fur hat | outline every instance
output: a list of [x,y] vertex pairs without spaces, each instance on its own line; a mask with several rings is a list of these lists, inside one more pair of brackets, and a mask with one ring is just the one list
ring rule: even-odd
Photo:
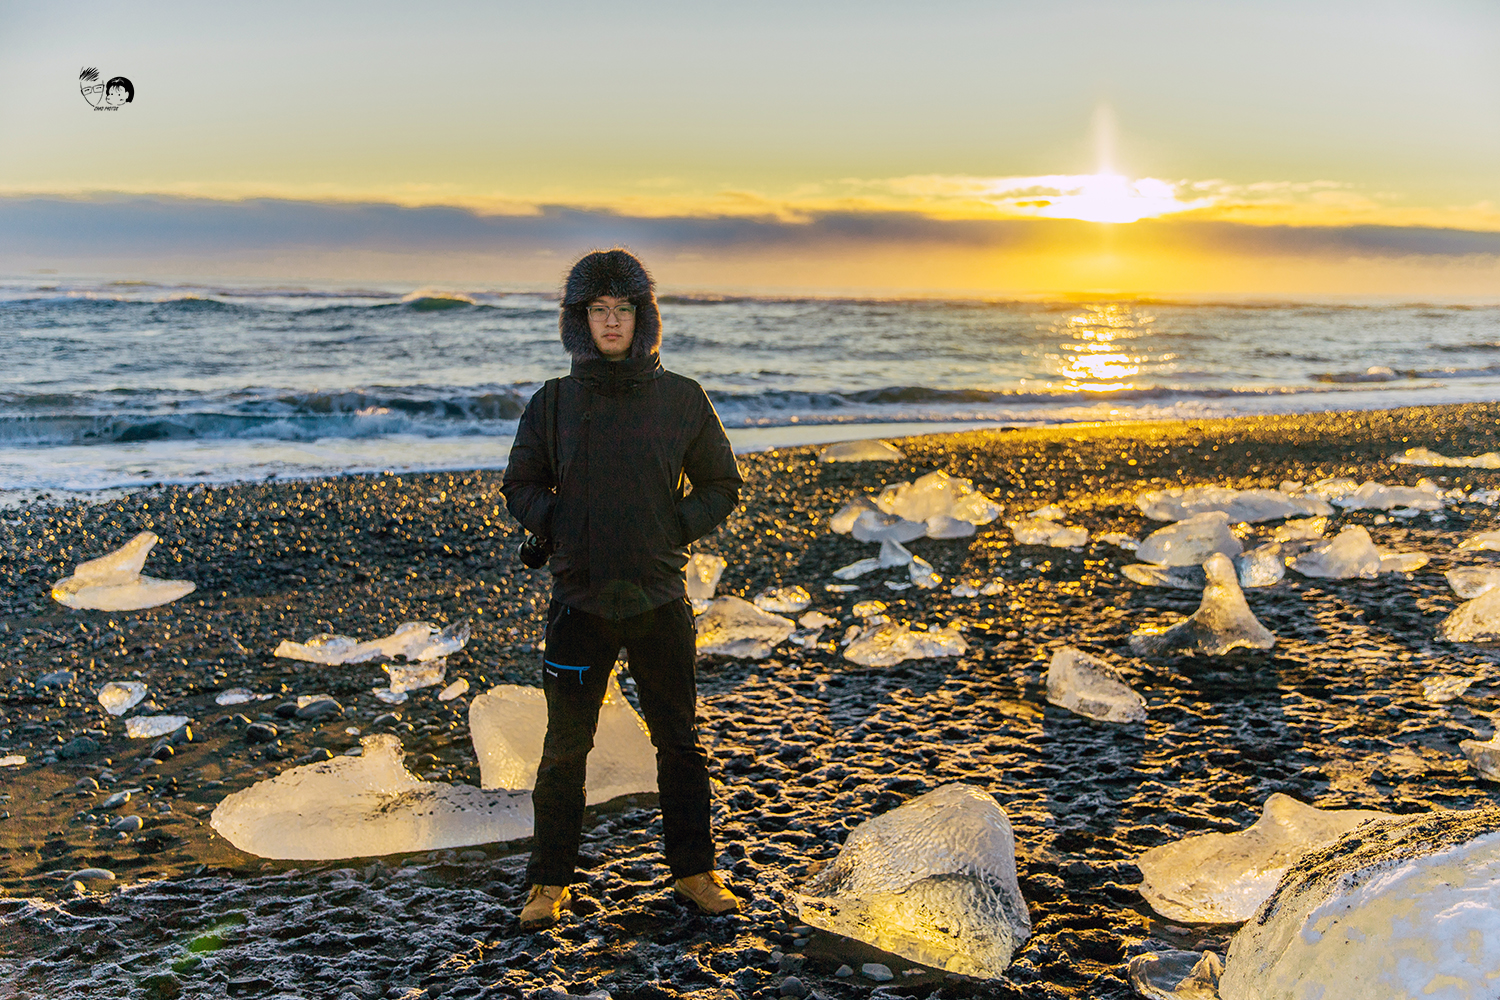
[[593,340],[586,310],[590,303],[605,295],[628,299],[637,309],[629,358],[639,358],[659,352],[661,337],[660,316],[654,294],[654,281],[640,261],[627,250],[615,248],[588,252],[572,266],[564,286],[559,324],[562,343],[576,361],[597,360],[603,358]]

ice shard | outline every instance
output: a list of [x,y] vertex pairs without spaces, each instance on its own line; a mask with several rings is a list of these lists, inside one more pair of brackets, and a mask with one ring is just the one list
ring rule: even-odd
[[833,574],[837,579],[850,580],[882,568],[881,561],[877,558],[865,558],[834,570]]
[[1500,567],[1457,567],[1444,574],[1456,595],[1465,600],[1471,600],[1481,596],[1500,583]]
[[140,610],[168,603],[194,591],[197,585],[190,581],[162,580],[140,574],[146,558],[160,538],[152,532],[143,530],[117,551],[76,565],[72,576],[56,581],[50,592],[54,600],[70,608],[115,611]]
[[1066,548],[1078,547],[1087,543],[1088,535],[1086,529],[1061,525],[1049,518],[1022,518],[1004,522],[1010,528],[1017,543],[1025,545],[1046,545],[1051,547]]
[[1000,507],[974,488],[970,480],[955,477],[938,470],[924,475],[911,483],[901,483],[888,486],[879,494],[875,501],[880,510],[912,521],[921,522],[938,515],[944,515],[976,524],[988,524],[1000,515]]
[[1228,514],[1213,511],[1207,513],[1197,514],[1160,529],[1147,536],[1136,551],[1136,557],[1143,562],[1169,566],[1201,566],[1214,552],[1233,557],[1242,553],[1241,541],[1230,531]]
[[860,496],[849,502],[830,518],[829,525],[830,530],[836,533],[843,534],[851,533],[854,523],[863,512],[870,511],[879,512],[871,498],[867,496]]
[[1468,811],[1440,812],[1377,824],[1348,835],[1326,848],[1307,854],[1287,873],[1265,904],[1231,941],[1219,987],[1222,1000],[1277,1000],[1315,997],[1321,1000],[1476,1000],[1495,996],[1500,976],[1500,809],[1489,807]]
[[712,599],[717,586],[727,565],[727,561],[719,556],[695,551],[690,557],[684,571],[687,596],[692,601],[706,601]]
[[921,589],[932,589],[942,584],[942,578],[928,562],[919,557],[914,556],[908,566],[908,572],[911,582]]
[[192,720],[188,717],[177,715],[155,715],[151,716],[135,716],[126,720],[126,733],[129,738],[141,739],[161,737],[174,732],[189,724]]
[[1381,561],[1380,568],[1380,573],[1391,573],[1395,572],[1408,573],[1413,572],[1427,565],[1430,561],[1430,557],[1424,553],[1406,552],[1395,552],[1379,549]]
[[1381,572],[1382,558],[1365,528],[1357,525],[1344,528],[1335,537],[1315,545],[1292,561],[1291,568],[1304,576],[1331,579],[1375,579]]
[[241,851],[267,858],[297,860],[328,860],[450,848],[520,839],[533,833],[531,793],[478,789],[467,785],[420,781],[405,768],[399,738],[386,734],[363,737],[361,756],[338,756],[330,760],[292,768],[227,797],[212,811],[211,827]]
[[803,611],[811,605],[812,597],[805,588],[793,585],[789,586],[769,588],[756,595],[753,602],[760,610],[776,613],[795,613]]
[[727,596],[716,599],[697,619],[697,649],[699,653],[751,659],[763,659],[769,656],[774,646],[786,640],[796,628],[795,623],[786,618],[763,611],[739,597]]
[[1286,871],[1308,852],[1331,843],[1367,821],[1392,819],[1389,813],[1364,810],[1320,810],[1277,792],[1266,800],[1262,817],[1246,829],[1233,834],[1213,833],[1198,835],[1148,850],[1136,860],[1144,878],[1139,891],[1156,913],[1178,923],[1238,923],[1249,919],[1273,891]]
[[797,620],[802,629],[819,629],[836,624],[838,620],[819,611],[813,610],[803,615]]
[[975,524],[969,521],[955,518],[945,514],[939,514],[925,519],[926,537],[934,539],[948,539],[973,536],[977,531]]
[[1417,510],[1438,510],[1444,505],[1444,492],[1434,483],[1426,479],[1419,481],[1418,487],[1389,486],[1371,481],[1364,483],[1355,490],[1333,500],[1336,505],[1348,509],[1376,509],[1385,510],[1401,507]]
[[1461,750],[1481,777],[1492,782],[1500,782],[1500,739],[1497,734],[1487,741],[1462,740],[1459,745]]
[[1272,537],[1274,541],[1283,542],[1321,539],[1325,535],[1329,517],[1321,516],[1288,520],[1274,529]]
[[1206,584],[1206,576],[1200,566],[1165,566],[1153,564],[1129,564],[1121,567],[1121,574],[1133,582],[1146,586],[1191,590],[1201,590]]
[[1459,550],[1468,551],[1500,550],[1500,530],[1483,532],[1461,542],[1458,547]]
[[856,540],[868,542],[882,542],[886,541],[907,542],[926,535],[927,527],[924,522],[906,520],[898,515],[886,513],[878,510],[862,511],[856,518],[851,529],[851,534]]
[[1223,972],[1223,964],[1214,951],[1197,952],[1164,950],[1133,956],[1128,962],[1127,975],[1136,994],[1146,1000],[1219,1000],[1218,984]]
[[410,661],[425,661],[447,656],[464,648],[472,631],[467,622],[455,623],[441,629],[427,622],[407,622],[398,626],[390,636],[362,642],[348,636],[323,633],[312,637],[304,644],[282,639],[274,652],[274,656],[327,665],[356,664],[382,658],[401,656]]
[[1468,643],[1488,643],[1500,641],[1500,587],[1483,592],[1481,596],[1460,605],[1438,626],[1438,634],[1446,641]]
[[868,626],[855,635],[845,648],[843,655],[846,660],[865,666],[886,667],[907,660],[959,656],[967,651],[967,643],[959,632],[952,628],[925,630],[913,629],[897,622],[883,621]]
[[869,618],[881,614],[887,610],[887,605],[883,602],[875,600],[856,602],[852,609],[852,613],[858,618]]
[[881,568],[888,568],[898,566],[907,566],[911,564],[914,558],[913,554],[893,538],[882,541],[878,559],[878,563]]
[[1111,723],[1128,723],[1145,721],[1146,711],[1144,699],[1126,684],[1112,664],[1071,647],[1063,647],[1053,655],[1044,679],[1048,701],[1052,704],[1088,718]]
[[1334,511],[1322,497],[1307,495],[1292,495],[1278,490],[1262,489],[1239,490],[1227,487],[1204,486],[1145,492],[1138,496],[1136,504],[1146,516],[1154,520],[1179,521],[1210,512],[1223,513],[1229,522],[1259,522],[1283,518],[1330,514]]
[[[540,688],[501,684],[471,699],[468,719],[484,788],[533,789],[546,733],[547,713],[545,697]],[[616,675],[610,676],[592,750],[587,760],[586,803],[597,804],[622,795],[656,791],[656,756],[646,726],[621,691]]]
[[382,669],[389,675],[389,690],[393,693],[404,693],[431,687],[443,683],[447,666],[446,658],[433,660],[412,662],[404,665],[393,663],[382,665]]
[[1424,700],[1434,703],[1443,703],[1450,702],[1461,696],[1481,678],[1446,675],[1436,675],[1422,679],[1421,687]]
[[862,440],[832,444],[825,447],[819,452],[819,461],[826,462],[898,461],[905,458],[904,454],[898,449],[884,441],[878,440]]
[[1238,579],[1241,587],[1256,588],[1272,586],[1284,578],[1286,570],[1285,560],[1282,553],[1282,547],[1279,543],[1271,542],[1242,553],[1234,558]]
[[1500,469],[1500,453],[1491,452],[1473,456],[1462,456],[1456,457],[1446,456],[1424,447],[1408,448],[1404,452],[1390,456],[1389,461],[1394,464],[1401,464],[1432,467],[1448,467]]
[[999,978],[1010,964],[1013,954],[1031,934],[1030,917],[1016,877],[1014,836],[1007,816],[990,795],[970,785],[949,784],[917,797],[891,811],[860,824],[849,835],[835,860],[808,882],[796,896],[798,915],[809,925],[858,940],[924,965],[970,977]]
[[1131,649],[1138,655],[1161,653],[1177,649],[1195,650],[1210,655],[1223,655],[1236,648],[1269,649],[1275,644],[1275,636],[1257,621],[1249,609],[1239,585],[1233,563],[1224,554],[1214,554],[1203,565],[1208,580],[1199,609],[1186,620],[1168,627],[1144,627],[1133,633],[1129,640]]
[[1140,543],[1138,539],[1120,532],[1107,532],[1096,536],[1097,541],[1131,552],[1138,550]]
[[123,682],[107,682],[98,692],[98,701],[111,716],[119,716],[144,700],[148,687],[143,683],[132,681]]

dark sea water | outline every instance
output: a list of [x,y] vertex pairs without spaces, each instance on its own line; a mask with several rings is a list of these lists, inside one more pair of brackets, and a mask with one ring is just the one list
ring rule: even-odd
[[[90,490],[158,482],[229,481],[360,472],[502,467],[521,407],[543,379],[566,371],[553,294],[406,287],[204,286],[0,279],[0,490]],[[1500,306],[1155,303],[662,297],[665,365],[702,382],[740,449],[992,424],[1200,417],[1500,400]]]

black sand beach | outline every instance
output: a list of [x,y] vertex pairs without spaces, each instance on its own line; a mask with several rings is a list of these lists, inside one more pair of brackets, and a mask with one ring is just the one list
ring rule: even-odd
[[[1141,489],[1212,483],[1247,488],[1340,475],[1411,485],[1424,475],[1465,490],[1500,487],[1500,471],[1391,466],[1389,455],[1419,445],[1452,455],[1499,450],[1500,403],[1377,412],[971,433],[901,440],[905,462],[819,465],[813,447],[742,456],[746,498],[727,524],[699,546],[729,561],[719,592],[749,597],[771,584],[803,584],[843,627],[856,600],[883,599],[894,618],[967,625],[968,656],[866,670],[829,653],[781,646],[769,661],[701,660],[702,729],[725,787],[718,800],[721,865],[748,903],[742,918],[698,918],[674,902],[658,851],[659,819],[648,797],[590,811],[578,913],[551,932],[519,934],[514,921],[528,842],[336,863],[271,862],[239,852],[207,827],[215,803],[321,748],[339,754],[373,731],[400,735],[411,770],[430,779],[479,783],[466,723],[468,696],[443,704],[429,688],[393,710],[370,693],[385,677],[374,664],[328,668],[271,657],[277,642],[330,631],[370,638],[409,620],[473,623],[473,641],[449,660],[448,679],[467,678],[473,695],[496,683],[534,683],[546,574],[521,568],[495,473],[386,476],[145,491],[105,505],[38,508],[0,517],[0,753],[29,761],[0,773],[0,997],[522,997],[547,989],[635,998],[777,996],[791,974],[823,998],[868,997],[878,984],[836,969],[880,960],[897,973],[884,996],[1127,998],[1126,957],[1158,946],[1224,949],[1233,927],[1177,928],[1154,916],[1135,890],[1139,852],[1196,833],[1245,827],[1274,791],[1323,807],[1361,807],[1408,813],[1500,802],[1458,752],[1461,738],[1488,738],[1499,675],[1493,650],[1437,641],[1435,626],[1457,603],[1441,573],[1488,557],[1454,550],[1468,534],[1500,527],[1500,509],[1466,501],[1404,521],[1366,510],[1339,514],[1337,525],[1364,524],[1378,544],[1432,555],[1425,569],[1366,581],[1287,580],[1246,598],[1279,643],[1268,653],[1141,660],[1126,645],[1131,629],[1197,607],[1197,593],[1138,587],[1118,574],[1130,554],[1093,540],[1080,551],[1017,545],[999,521],[972,538],[911,543],[948,581],[939,590],[890,592],[876,581],[849,595],[824,593],[832,569],[870,554],[869,546],[827,531],[827,518],[852,497],[938,468],[972,480],[1014,516],[1054,502],[1091,533],[1152,531],[1133,501]],[[799,930],[792,895],[814,866],[833,858],[849,829],[917,794],[959,780],[991,792],[1015,825],[1020,882],[1035,929],[1004,981],[946,977],[838,937]],[[51,582],[147,528],[162,536],[145,573],[197,581],[196,594],[148,612],[71,611],[48,599]],[[1095,723],[1048,705],[1039,679],[1053,650],[1067,643],[1123,664],[1148,703],[1149,721],[1128,727]],[[129,740],[93,697],[105,681],[142,679],[157,707],[193,718],[193,740],[148,760],[156,740]],[[310,692],[332,695],[343,714],[306,722],[276,718],[280,744],[247,744],[242,721]],[[142,817],[143,830],[120,836],[100,826],[99,801],[122,788],[142,788],[121,812]],[[1425,702],[1419,682],[1432,674],[1479,675],[1482,680],[1450,704]],[[1003,579],[997,597],[952,598],[952,578]],[[272,701],[218,708],[213,694],[234,686],[277,695]],[[117,874],[80,892],[65,875],[91,866]],[[64,669],[75,678],[44,687],[41,676]]]

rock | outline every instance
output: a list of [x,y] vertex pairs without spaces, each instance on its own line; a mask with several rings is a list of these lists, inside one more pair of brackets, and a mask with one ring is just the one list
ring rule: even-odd
[[1136,504],[1146,516],[1154,520],[1180,521],[1209,512],[1224,514],[1227,521],[1252,523],[1296,516],[1332,514],[1333,510],[1323,498],[1304,494],[1294,495],[1279,490],[1261,489],[1239,490],[1225,487],[1205,486],[1144,492],[1137,497]]
[[[481,775],[481,783],[484,788],[533,789],[543,746],[547,721],[546,699],[540,688],[501,684],[473,699],[469,709],[469,725]],[[599,715],[594,748],[588,757],[586,782],[587,804],[601,803],[621,795],[656,791],[656,755],[644,723],[621,691],[616,676],[611,675]]]
[[1493,997],[1500,966],[1500,811],[1488,807],[1472,811],[1441,812],[1363,827],[1300,860],[1230,944],[1219,989],[1223,1000],[1272,1000],[1276,998],[1317,997],[1321,1000],[1424,1000]]
[[111,795],[101,802],[98,807],[101,810],[112,810],[121,806],[129,802],[132,796],[132,792],[128,790],[122,790]]
[[1343,579],[1355,578],[1374,579],[1381,573],[1382,558],[1365,528],[1357,525],[1344,528],[1336,537],[1316,545],[1293,560],[1291,568],[1302,575],[1316,578]]
[[1223,972],[1223,964],[1214,952],[1160,951],[1137,955],[1128,960],[1127,975],[1137,995],[1148,1000],[1219,1000],[1218,984]]
[[1167,919],[1180,923],[1237,923],[1249,919],[1277,885],[1283,874],[1306,853],[1328,844],[1366,822],[1390,820],[1390,814],[1364,810],[1325,811],[1303,804],[1279,792],[1268,797],[1261,818],[1244,830],[1233,834],[1207,833],[1148,850],[1136,860],[1144,878],[1139,890],[1152,909]]
[[1167,566],[1198,566],[1204,564],[1214,553],[1221,553],[1229,557],[1238,556],[1242,551],[1241,541],[1230,531],[1228,514],[1216,511],[1195,515],[1153,532],[1142,541],[1136,552],[1136,557],[1143,562]]
[[158,606],[177,599],[193,591],[196,585],[189,581],[167,581],[141,575],[141,570],[150,551],[160,539],[153,532],[147,531],[138,534],[122,548],[90,561],[76,564],[73,576],[55,582],[51,590],[52,599],[71,608],[117,611],[136,610]]
[[1215,553],[1203,564],[1208,580],[1199,609],[1187,620],[1168,627],[1142,627],[1130,636],[1130,648],[1138,655],[1157,654],[1177,649],[1188,649],[1214,656],[1223,655],[1236,648],[1269,649],[1275,644],[1275,636],[1262,626],[1251,613],[1240,589],[1233,564],[1226,555]]
[[800,998],[807,996],[808,989],[797,976],[787,976],[780,985],[779,995],[783,997]]
[[878,963],[864,963],[861,967],[861,974],[866,978],[876,982],[887,982],[894,979],[894,974],[888,966]]
[[130,833],[140,831],[145,823],[139,815],[119,816],[109,823],[108,828],[113,831]]
[[823,462],[899,461],[905,458],[904,454],[898,449],[884,441],[878,440],[863,440],[830,444],[819,451],[818,459]]
[[531,793],[481,790],[471,786],[419,781],[404,768],[400,740],[388,733],[363,737],[361,756],[338,756],[331,760],[292,768],[225,798],[212,813],[211,826],[237,848],[260,857],[302,860],[326,860],[462,847],[519,839],[532,834]]
[[37,683],[43,687],[67,688],[73,684],[77,675],[71,670],[60,670],[44,674],[37,678]]
[[116,875],[107,869],[92,867],[73,872],[66,877],[66,881],[111,881],[116,880]]
[[276,726],[268,723],[262,723],[256,722],[246,727],[244,735],[245,742],[249,744],[267,743],[278,739],[279,731]]
[[180,981],[173,975],[169,973],[158,973],[143,977],[139,982],[148,1000],[174,1000],[181,995],[182,990]]
[[60,759],[70,759],[85,756],[99,752],[100,746],[98,742],[89,736],[78,736],[68,742],[57,749],[57,754]]
[[848,964],[841,964],[834,974],[837,978],[847,978],[853,975],[854,970]]
[[220,706],[229,706],[246,703],[257,700],[256,693],[244,688],[232,688],[219,692],[215,697],[215,703]]
[[334,755],[326,748],[322,747],[318,747],[298,758],[293,761],[294,765],[303,765],[332,759]]
[[291,719],[295,718],[299,707],[297,701],[292,701],[279,704],[275,707],[274,712],[279,718]]
[[796,896],[798,912],[805,924],[856,939],[930,967],[985,978],[1001,977],[1016,949],[1030,936],[1030,919],[1015,876],[1014,839],[1008,818],[991,796],[972,786],[951,783],[913,799],[898,808],[860,824],[849,835],[835,860],[810,880]]
[[331,715],[342,715],[344,710],[341,704],[330,697],[317,695],[299,698],[295,714],[296,718],[306,720],[315,720],[324,718]]
[[769,657],[774,647],[788,638],[797,627],[791,620],[765,612],[739,597],[728,596],[717,599],[697,620],[697,649],[700,654],[713,654],[738,658],[761,659]]
[[1111,723],[1129,723],[1145,721],[1146,716],[1145,701],[1121,679],[1116,668],[1104,661],[1071,647],[1063,647],[1053,655],[1044,679],[1048,702],[1088,718]]

